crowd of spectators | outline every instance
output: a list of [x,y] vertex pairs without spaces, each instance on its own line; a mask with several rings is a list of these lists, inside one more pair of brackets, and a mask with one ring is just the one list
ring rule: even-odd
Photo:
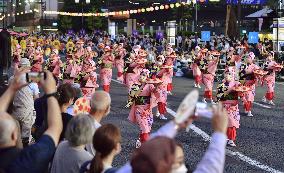
[[[101,124],[102,119],[110,113],[111,101],[110,95],[103,91],[97,91],[92,95],[90,103],[90,113],[74,115],[73,112],[68,110],[78,96],[75,87],[69,84],[63,84],[57,87],[57,83],[50,72],[46,71],[45,79],[42,79],[38,85],[33,82],[26,85],[23,81],[22,76],[29,71],[24,61],[21,61],[21,68],[15,72],[14,76],[10,79],[9,86],[0,98],[0,173],[15,173],[19,172],[36,173],[43,172],[60,173],[64,172],[77,173],[111,173],[115,172],[122,173],[170,173],[191,172],[185,167],[184,156],[182,146],[174,138],[179,130],[184,129],[193,122],[192,116],[184,122],[179,124],[172,121],[166,124],[157,131],[151,135],[151,140],[146,142],[132,153],[131,159],[124,166],[113,168],[113,161],[115,156],[121,153],[121,133],[119,127],[113,124]],[[224,168],[227,122],[228,124],[227,115],[220,104],[214,108],[214,116],[212,120],[213,133],[211,143],[206,153],[194,172],[222,173]],[[40,89],[45,93],[43,96],[39,97]],[[8,109],[10,105],[12,108]]]

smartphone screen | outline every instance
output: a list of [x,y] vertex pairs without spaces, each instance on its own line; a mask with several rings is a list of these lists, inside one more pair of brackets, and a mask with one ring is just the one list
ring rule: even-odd
[[44,72],[28,72],[30,73],[26,73],[26,79],[27,83],[36,82],[37,83],[41,81],[42,78],[43,80],[44,76]]

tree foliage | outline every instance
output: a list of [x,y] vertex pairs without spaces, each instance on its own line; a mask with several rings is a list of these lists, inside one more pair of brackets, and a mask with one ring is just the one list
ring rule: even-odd
[[[91,31],[95,29],[102,29],[103,25],[103,21],[104,19],[100,17],[93,17],[95,16],[89,17],[83,17],[83,26],[82,23],[82,18],[81,16],[77,17],[65,16],[60,16],[59,19],[59,29],[63,30],[64,31],[70,28],[75,29],[73,30],[78,31],[82,28]],[[62,11],[69,12],[81,13],[83,11],[84,13],[91,12],[101,12],[100,8],[102,5],[102,1],[97,1],[91,0],[89,4],[84,3],[87,1],[83,0],[80,0],[80,3],[75,3],[75,0],[64,0],[64,4],[62,10]]]

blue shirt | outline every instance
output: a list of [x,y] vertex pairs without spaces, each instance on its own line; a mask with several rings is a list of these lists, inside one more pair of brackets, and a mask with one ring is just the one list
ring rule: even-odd
[[43,135],[39,140],[38,142],[22,150],[17,158],[9,164],[9,165],[5,170],[6,172],[11,173],[23,173],[21,172],[30,173],[37,173],[46,172],[49,163],[52,159],[56,149],[55,143],[51,137],[47,135]]

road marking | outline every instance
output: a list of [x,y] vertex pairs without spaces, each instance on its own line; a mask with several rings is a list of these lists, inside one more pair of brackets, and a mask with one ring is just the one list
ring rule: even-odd
[[[226,155],[233,157],[237,157],[238,159],[243,161],[253,166],[258,167],[258,168],[266,171],[272,173],[284,173],[280,171],[270,167],[255,160],[237,151],[233,151],[229,149],[226,149]],[[189,128],[199,135],[206,141],[210,142],[211,141],[211,137],[205,132],[193,124],[189,126]],[[176,116],[176,112],[175,112],[171,109],[170,108],[166,108],[168,113],[170,114],[174,117]]]
[[[237,157],[238,159],[243,161],[253,166],[258,167],[258,168],[266,171],[272,173],[284,173],[280,171],[270,167],[255,160],[237,151],[233,151],[229,149],[226,149],[226,155],[233,157]],[[209,142],[211,141],[211,137],[205,132],[193,124],[192,123],[189,127],[189,129],[193,130],[196,133],[201,136],[204,140]],[[169,108],[166,108],[168,113],[174,117],[176,116],[176,112]],[[111,80],[117,83],[122,84],[121,82],[115,79],[113,79]],[[269,106],[263,105],[264,106],[268,107]],[[255,102],[253,103],[258,104],[260,103],[255,103]],[[262,105],[261,103],[260,105]]]
[[264,108],[272,109],[271,108],[271,107],[260,103],[254,102],[253,103]]
[[284,85],[284,83],[282,82],[275,82],[280,85]]

